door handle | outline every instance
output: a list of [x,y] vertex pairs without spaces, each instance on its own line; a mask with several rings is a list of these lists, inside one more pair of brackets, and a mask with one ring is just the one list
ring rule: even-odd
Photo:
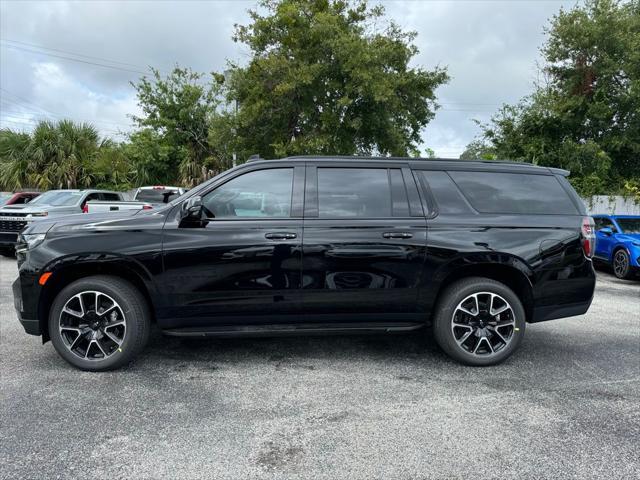
[[386,232],[381,235],[385,238],[403,239],[407,239],[412,238],[412,234],[408,232]]
[[272,240],[293,239],[297,238],[297,234],[296,233],[284,232],[275,232],[271,233],[267,233],[265,234],[265,238]]

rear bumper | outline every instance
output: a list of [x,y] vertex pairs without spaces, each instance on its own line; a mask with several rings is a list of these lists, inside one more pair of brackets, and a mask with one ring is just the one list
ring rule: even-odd
[[581,315],[585,314],[588,310],[592,302],[592,298],[587,302],[578,303],[558,306],[550,306],[534,308],[533,316],[530,323],[534,323],[563,318]]
[[579,269],[568,268],[543,272],[541,281],[537,284],[534,290],[534,306],[530,322],[533,323],[585,314],[589,309],[593,299],[596,283],[596,275],[591,261],[586,261]]
[[23,300],[21,278],[19,277],[12,285],[14,304],[19,322],[21,323],[26,333],[38,336],[42,335],[42,330],[40,322],[37,316],[36,312],[32,312],[25,308],[25,304]]

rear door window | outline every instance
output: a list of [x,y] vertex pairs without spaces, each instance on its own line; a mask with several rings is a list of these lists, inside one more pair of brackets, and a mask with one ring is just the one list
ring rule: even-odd
[[[387,168],[318,168],[318,206],[320,218],[370,218],[391,217],[392,208],[390,183]],[[402,208],[398,204],[396,208]]]
[[567,193],[555,177],[551,175],[543,175],[512,173],[449,171],[450,175],[470,204],[478,211],[483,213],[506,214],[561,214],[574,215],[579,213]]
[[[461,193],[456,185],[447,173],[443,171],[421,171],[417,173],[425,190],[428,185],[428,187],[434,198],[437,205],[436,209],[438,213],[447,214],[473,214],[473,211]],[[433,206],[429,205],[430,209],[433,210]]]

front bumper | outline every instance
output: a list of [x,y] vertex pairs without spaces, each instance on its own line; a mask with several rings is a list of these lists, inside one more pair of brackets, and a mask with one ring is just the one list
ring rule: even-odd
[[22,280],[20,277],[15,280],[12,286],[14,301],[14,306],[16,310],[18,318],[26,333],[38,336],[42,335],[41,323],[37,317],[37,313],[25,307],[25,303],[23,300],[23,295]]
[[0,232],[0,247],[13,247],[17,243],[18,233],[19,232]]

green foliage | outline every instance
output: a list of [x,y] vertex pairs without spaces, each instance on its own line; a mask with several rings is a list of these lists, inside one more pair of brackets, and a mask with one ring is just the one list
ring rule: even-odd
[[63,120],[56,123],[44,121],[39,123],[31,134],[19,133],[6,129],[0,130],[0,188],[11,190],[28,187],[44,189],[61,188],[83,188],[98,183],[111,186],[128,186],[128,168],[126,160],[119,156],[119,147],[109,141],[101,143],[97,132],[94,127],[86,124],[76,124],[68,120]]
[[625,181],[624,188],[624,195],[634,199],[635,202],[640,204],[640,178],[630,179],[632,180]]
[[494,152],[492,148],[483,142],[479,140],[474,140],[468,145],[459,158],[465,160],[494,160],[496,157]]
[[409,67],[409,61],[419,52],[412,42],[416,33],[403,31],[395,23],[382,21],[384,10],[380,6],[369,8],[366,1],[308,0],[260,0],[259,5],[266,14],[250,11],[252,22],[248,25],[236,27],[234,40],[245,44],[251,52],[251,59],[246,66],[232,64],[224,88],[228,102],[237,107],[237,112],[216,118],[210,136],[223,142],[225,152],[236,151],[244,158],[253,153],[260,153],[265,158],[299,154],[379,154],[408,155],[417,154],[421,131],[435,115],[435,89],[449,79],[444,68],[430,70]]
[[479,152],[489,152],[499,158],[526,161],[542,165],[564,168],[572,171],[571,181],[581,194],[616,193],[623,189],[624,179],[640,176],[640,0],[634,0],[624,3],[613,0],[589,0],[582,6],[577,6],[568,11],[562,10],[553,18],[546,32],[548,37],[542,51],[545,61],[544,70],[546,83],[537,86],[535,92],[516,105],[505,105],[483,129],[483,136],[468,147],[469,155]]
[[168,76],[162,77],[158,71],[152,68],[152,78],[143,77],[137,84],[133,83],[143,115],[133,118],[141,130],[132,134],[130,139],[131,145],[127,150],[135,164],[135,169],[140,178],[150,181],[178,181],[186,185],[194,185],[207,178],[218,166],[219,154],[209,141],[209,130],[212,120],[216,115],[219,93],[219,82],[216,76],[205,82],[204,75],[177,67]]

